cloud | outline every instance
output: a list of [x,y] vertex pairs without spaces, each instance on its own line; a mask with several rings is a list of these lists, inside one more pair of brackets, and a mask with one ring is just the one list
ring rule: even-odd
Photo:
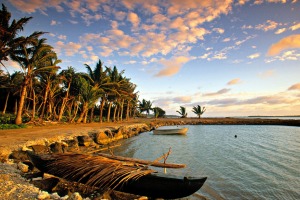
[[60,41],[58,41],[55,46],[56,52],[61,53],[63,53],[64,52],[66,56],[73,56],[75,54],[79,52],[79,50],[82,46],[79,44],[72,42],[70,42],[65,44],[64,42]]
[[247,56],[248,58],[253,59],[260,57],[260,54],[258,53],[257,53]]
[[160,63],[163,64],[164,68],[155,75],[156,77],[171,76],[172,76],[179,72],[179,71],[183,65],[187,62],[191,60],[191,58],[190,57],[180,56],[178,57],[174,57],[169,60],[164,60],[166,59],[161,60]]
[[235,79],[233,79],[226,84],[229,85],[233,85],[240,84],[241,83],[241,79],[237,78]]
[[216,33],[222,34],[226,31],[225,30],[221,28],[214,28],[213,31],[218,32]]
[[137,14],[132,12],[130,12],[127,17],[127,20],[131,22],[133,26],[133,27],[135,30],[138,26],[140,22],[140,20]]
[[299,23],[297,24],[296,24],[290,27],[289,29],[293,31],[298,30],[296,29],[300,29],[300,23]]
[[38,10],[44,11],[48,8],[46,7],[55,7],[58,12],[62,12],[64,9],[59,5],[65,0],[47,0],[43,1],[35,0],[26,0],[22,1],[18,0],[10,0],[9,2],[15,7],[19,10],[20,10],[27,13],[33,13],[37,11]]
[[62,40],[66,40],[67,38],[67,36],[65,35],[60,35],[59,34],[58,39]]
[[50,24],[52,26],[57,25],[57,21],[53,20],[52,20]]
[[282,29],[278,29],[275,33],[276,34],[280,34],[286,31],[286,28],[280,28]]
[[296,34],[298,35],[291,35],[284,38],[277,42],[278,43],[272,44],[267,53],[267,55],[272,56],[278,55],[281,52],[288,49],[296,48],[300,48],[300,34]]
[[297,83],[293,85],[288,88],[288,90],[300,90],[300,83]]
[[260,30],[262,30],[266,32],[266,31],[273,30],[279,25],[277,22],[271,20],[267,20],[264,24],[260,24],[256,26],[255,25],[255,29]]
[[179,96],[181,97],[176,97],[172,99],[174,101],[172,102],[179,103],[190,103],[192,101],[192,97],[190,96]]
[[259,73],[259,76],[262,78],[267,78],[271,77],[275,75],[275,71],[273,70],[268,70],[266,71],[265,71],[261,73]]
[[204,96],[215,96],[224,94],[229,92],[231,89],[225,88],[223,89],[222,89],[216,92],[212,93],[205,93]]

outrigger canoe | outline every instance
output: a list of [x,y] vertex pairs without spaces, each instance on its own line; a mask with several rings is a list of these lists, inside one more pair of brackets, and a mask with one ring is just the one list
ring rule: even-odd
[[188,130],[189,129],[185,127],[183,128],[160,128],[153,130],[153,134],[158,135],[186,135],[186,134]]
[[149,168],[145,165],[141,165],[136,163],[130,162],[119,161],[100,156],[94,156],[82,154],[50,154],[38,155],[28,151],[28,156],[33,164],[42,172],[51,174],[58,177],[63,178],[68,181],[77,182],[104,190],[112,189],[123,192],[154,198],[174,199],[186,197],[191,195],[199,190],[207,179],[206,177],[181,177],[167,174],[159,173],[154,170]]

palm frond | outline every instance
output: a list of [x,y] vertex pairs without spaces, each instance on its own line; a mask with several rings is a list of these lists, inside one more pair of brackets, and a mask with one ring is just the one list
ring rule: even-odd
[[93,156],[82,154],[75,154],[74,153],[70,154],[34,155],[40,157],[43,163],[37,163],[33,161],[35,165],[41,164],[44,171],[48,173],[70,181],[82,183],[92,187],[97,187],[103,190],[113,189],[131,180],[136,180],[143,176],[154,172],[153,168],[151,170],[144,166],[137,166],[132,163],[128,163],[109,159],[104,157],[98,156]]

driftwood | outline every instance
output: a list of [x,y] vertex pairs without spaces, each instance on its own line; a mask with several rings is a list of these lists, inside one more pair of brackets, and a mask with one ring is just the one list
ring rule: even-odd
[[166,163],[162,163],[155,161],[143,160],[134,158],[130,158],[119,156],[114,156],[102,153],[97,153],[97,155],[107,158],[115,160],[123,161],[132,162],[140,164],[154,166],[154,167],[171,168],[184,168],[187,166],[184,164]]
[[115,148],[121,146],[121,144],[116,144],[116,145],[105,147],[95,150],[87,152],[88,154],[95,153],[101,151],[110,150],[108,149]]

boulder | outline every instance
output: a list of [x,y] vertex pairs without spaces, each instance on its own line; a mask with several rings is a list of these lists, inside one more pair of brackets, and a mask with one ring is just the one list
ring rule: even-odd
[[88,136],[77,136],[78,144],[80,146],[86,146],[86,147],[90,146],[93,142],[92,138]]
[[64,151],[63,152],[63,147],[61,143],[57,142],[53,143],[50,145],[50,150],[54,153],[63,153]]
[[94,140],[97,144],[102,145],[107,144],[111,142],[111,138],[107,136],[108,135],[104,132],[99,132],[94,135]]
[[45,154],[50,152],[49,147],[48,147],[44,145],[34,145],[30,146],[36,154]]
[[18,166],[18,168],[21,172],[26,173],[29,171],[29,166],[21,162],[19,162],[17,166]]
[[29,159],[26,152],[24,151],[14,151],[9,155],[9,159],[12,159],[20,161],[24,161]]

